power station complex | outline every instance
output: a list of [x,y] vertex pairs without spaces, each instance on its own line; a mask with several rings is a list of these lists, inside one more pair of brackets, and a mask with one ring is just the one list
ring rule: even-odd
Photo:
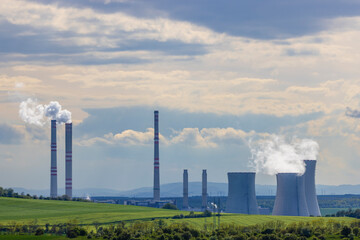
[[[279,173],[276,175],[277,183],[277,192],[272,215],[303,216],[321,216],[316,194],[315,183],[315,176],[316,160],[304,160],[306,168],[305,172],[302,176],[296,173]],[[259,214],[259,209],[256,198],[255,189],[255,172],[228,172],[228,196],[226,206],[226,212],[232,213],[253,214]],[[159,141],[159,112],[154,110],[154,174],[153,201],[160,201],[160,176]],[[183,209],[189,209],[189,204],[188,175],[188,170],[184,168],[183,177]],[[202,209],[208,208],[207,197],[207,173],[205,168],[202,173]]]
[[[315,178],[316,160],[304,160],[305,168],[305,172],[302,176],[296,173],[279,173],[276,175],[277,183],[277,189],[274,207],[272,214],[275,215],[298,216],[321,216],[316,194],[315,183]],[[228,172],[228,194],[226,206],[226,212],[232,213],[253,214],[259,214],[259,209],[256,198],[255,189],[255,178],[256,174],[253,172]],[[159,207],[170,201],[160,199],[160,174],[159,137],[159,111],[154,111],[154,170],[153,193],[153,199],[142,201],[128,201],[128,204],[137,205]],[[72,123],[65,123],[65,184],[66,188],[65,193],[68,197],[72,198]],[[50,197],[57,197],[58,193],[57,188],[57,161],[56,120],[51,120],[51,170],[50,193]],[[185,169],[183,173],[183,209],[189,209],[188,169]],[[202,172],[202,201],[201,208],[203,210],[208,208],[207,193],[207,172],[205,168]]]

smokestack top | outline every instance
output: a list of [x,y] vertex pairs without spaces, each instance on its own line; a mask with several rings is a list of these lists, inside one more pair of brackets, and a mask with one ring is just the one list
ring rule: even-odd
[[228,175],[232,175],[245,174],[257,174],[254,172],[228,172]]
[[303,174],[295,172],[287,172],[285,173],[278,173],[275,175],[280,176],[302,176]]

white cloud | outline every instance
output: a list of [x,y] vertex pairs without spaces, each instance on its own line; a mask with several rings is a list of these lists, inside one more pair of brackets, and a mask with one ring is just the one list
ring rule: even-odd
[[[245,144],[247,138],[256,134],[254,131],[247,133],[239,129],[229,128],[204,128],[200,130],[197,128],[185,128],[180,131],[175,131],[171,136],[167,137],[160,134],[160,143],[165,146],[181,144],[184,145],[197,148],[215,148],[220,145],[229,144]],[[153,144],[154,132],[153,128],[148,128],[146,132],[142,132],[131,130],[126,130],[120,133],[115,134],[111,133],[107,134],[102,137],[96,137],[79,141],[78,145],[83,146],[91,146],[95,144],[100,143],[111,145],[137,146],[138,145],[149,145]]]
[[105,46],[114,47],[114,44],[110,42],[109,36],[118,36],[117,41],[121,41],[122,34],[128,38],[141,40],[146,39],[161,41],[175,40],[187,43],[193,43],[212,44],[218,42],[223,38],[223,34],[217,34],[206,28],[195,25],[187,22],[170,20],[162,18],[152,19],[147,19],[137,18],[120,12],[108,14],[97,12],[89,8],[79,9],[81,8],[61,7],[55,4],[44,4],[20,0],[5,0],[0,2],[0,14],[3,19],[17,25],[27,25],[35,28],[42,29],[55,30],[61,32],[68,31],[76,33],[83,36],[96,34],[96,43],[92,41],[75,41],[79,44]]

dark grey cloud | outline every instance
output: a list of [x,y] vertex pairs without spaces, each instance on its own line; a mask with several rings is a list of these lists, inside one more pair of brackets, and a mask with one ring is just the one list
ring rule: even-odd
[[[324,30],[324,20],[340,17],[353,16],[358,16],[360,13],[360,2],[356,0],[293,0],[295,1],[281,0],[262,1],[258,0],[245,0],[241,1],[235,0],[224,1],[210,0],[200,0],[196,1],[186,0],[179,1],[157,0],[135,0],[105,4],[101,1],[87,0],[89,1],[56,1],[61,5],[83,7],[89,7],[102,12],[116,12],[121,11],[139,17],[151,18],[162,17],[168,17],[174,19],[192,22],[199,25],[205,26],[219,32],[224,32],[232,35],[263,39],[271,39],[292,37],[306,35]],[[35,0],[38,2],[50,3],[55,1],[49,0]]]
[[352,108],[347,107],[345,114],[346,116],[354,118],[360,118],[360,111],[355,109],[350,109]]
[[[289,116],[277,117],[272,115],[256,114],[246,114],[238,116],[230,115],[220,115],[209,113],[191,113],[163,108],[160,108],[160,130],[163,135],[168,136],[172,134],[174,130],[178,131],[184,128],[224,128],[231,127],[248,131],[254,130],[258,132],[266,132],[273,133],[277,132],[281,127],[294,125],[321,117],[324,114],[320,112],[295,116]],[[148,107],[133,107],[129,108],[123,107],[117,108],[95,109],[84,109],[90,116],[80,124],[76,126],[74,132],[79,137],[85,136],[90,137],[102,136],[108,133],[118,133],[125,130],[130,129],[137,131],[144,131],[148,128],[153,127],[153,109]]]
[[24,137],[24,135],[16,129],[13,127],[7,124],[0,124],[0,144],[20,144],[22,141]]
[[[107,37],[113,40],[116,46],[112,47],[97,46],[96,44],[89,46],[84,46],[73,43],[67,39],[72,39],[79,37],[76,33],[70,32],[60,32],[42,29],[41,30],[21,25],[15,25],[4,21],[0,23],[0,54],[0,59],[7,62],[12,61],[33,61],[45,62],[53,64],[70,64],[91,65],[114,64],[139,64],[148,62],[150,60],[139,57],[112,57],[107,55],[105,59],[90,53],[97,52],[101,52],[105,53],[110,52],[141,51],[154,51],[159,52],[165,55],[182,56],[189,56],[202,55],[208,52],[202,44],[189,44],[178,41],[171,41],[161,42],[153,40],[133,40],[127,39],[125,32],[117,32],[112,36]],[[102,37],[99,35],[91,34],[85,36],[96,39]]]

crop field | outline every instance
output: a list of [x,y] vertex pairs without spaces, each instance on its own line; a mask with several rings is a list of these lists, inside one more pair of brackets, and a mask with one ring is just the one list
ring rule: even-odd
[[[40,200],[9,198],[0,198],[0,224],[8,225],[15,222],[26,224],[35,221],[40,225],[60,223],[65,223],[71,220],[77,220],[78,224],[91,225],[95,222],[102,224],[110,224],[122,221],[132,222],[133,221],[145,221],[155,219],[163,219],[166,223],[187,222],[193,225],[202,226],[206,223],[213,223],[213,217],[203,218],[194,218],[172,219],[173,216],[181,214],[185,216],[190,213],[185,211],[159,209],[144,207],[97,203]],[[274,221],[281,221],[288,223],[302,221],[310,221],[320,219],[327,221],[331,219],[338,221],[353,221],[353,218],[330,218],[308,217],[275,216],[267,215],[252,215],[230,214],[222,214],[220,221],[223,223],[233,223],[243,225],[251,225],[264,223]]]

